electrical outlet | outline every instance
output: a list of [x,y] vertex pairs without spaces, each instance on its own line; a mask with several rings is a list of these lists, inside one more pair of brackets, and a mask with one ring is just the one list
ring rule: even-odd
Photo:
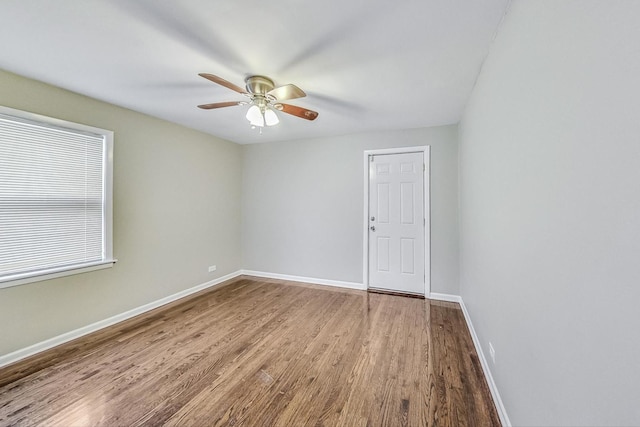
[[209,266],[208,270],[209,272],[213,272],[216,271],[217,268],[216,265],[211,265],[213,266]]
[[495,364],[495,351],[491,342],[489,342],[489,350],[490,356],[492,360],[493,364]]

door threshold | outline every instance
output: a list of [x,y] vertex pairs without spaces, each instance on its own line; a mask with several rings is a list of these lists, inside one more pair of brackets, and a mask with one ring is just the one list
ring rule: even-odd
[[368,287],[367,292],[374,293],[390,295],[395,296],[399,296],[408,297],[412,298],[425,299],[425,295],[421,294],[405,292],[393,291],[384,289],[374,288],[369,288]]

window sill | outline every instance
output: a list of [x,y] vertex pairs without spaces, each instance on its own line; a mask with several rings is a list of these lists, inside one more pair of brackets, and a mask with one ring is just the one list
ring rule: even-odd
[[98,270],[109,268],[118,261],[115,259],[104,261],[98,263],[86,264],[69,267],[61,267],[29,273],[25,273],[8,276],[0,279],[0,289],[46,280],[72,275]]

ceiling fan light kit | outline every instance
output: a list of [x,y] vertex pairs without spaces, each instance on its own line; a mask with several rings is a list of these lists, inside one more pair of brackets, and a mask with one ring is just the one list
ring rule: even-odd
[[278,125],[279,119],[274,109],[279,111],[312,121],[319,116],[317,112],[293,105],[281,103],[281,101],[305,97],[305,91],[292,84],[275,87],[273,80],[265,76],[257,75],[250,76],[245,79],[246,90],[217,76],[206,73],[200,73],[199,75],[211,81],[248,97],[251,101],[232,101],[198,105],[202,109],[214,109],[238,105],[244,105],[251,104],[245,116],[253,128],[258,127],[262,133],[262,127]]
[[272,126],[278,124],[279,120],[277,116],[274,111],[267,107],[260,107],[254,104],[248,110],[246,116],[252,126],[264,127],[265,126]]

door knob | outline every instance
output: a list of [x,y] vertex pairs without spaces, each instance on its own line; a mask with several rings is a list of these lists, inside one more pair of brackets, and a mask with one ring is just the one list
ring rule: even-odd
[[372,226],[370,227],[371,231],[375,231],[375,226]]

